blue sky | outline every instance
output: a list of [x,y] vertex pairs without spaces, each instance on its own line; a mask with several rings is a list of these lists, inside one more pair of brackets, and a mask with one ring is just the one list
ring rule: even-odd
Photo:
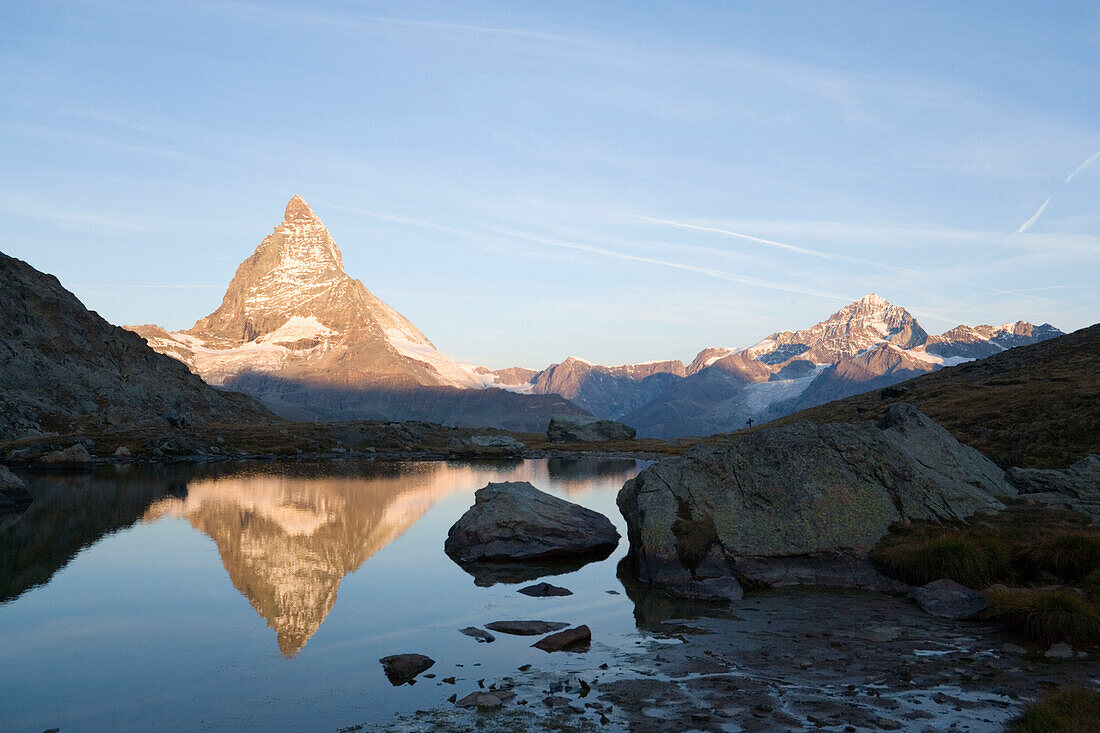
[[916,3],[216,2],[8,3],[0,37],[0,205],[6,231],[0,249],[52,274],[111,322],[186,327],[215,308],[236,267],[278,222],[287,199],[298,192],[315,208],[343,250],[347,270],[420,327],[439,347],[459,359],[496,366],[541,366],[573,354],[604,363],[691,357],[705,345],[746,345],[775,330],[807,326],[870,290],[910,309],[928,330],[1022,319],[1076,329],[1100,318],[1100,8],[1094,3]]

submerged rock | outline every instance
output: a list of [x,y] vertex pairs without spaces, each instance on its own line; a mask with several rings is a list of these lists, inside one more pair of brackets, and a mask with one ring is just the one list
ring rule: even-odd
[[378,661],[383,665],[383,670],[392,685],[399,686],[413,681],[415,677],[433,666],[435,662],[429,657],[419,654],[399,654],[382,658]]
[[482,643],[491,643],[495,641],[495,637],[482,629],[475,627],[468,627],[460,629],[460,633],[471,637]]
[[546,637],[531,646],[547,652],[562,651],[591,641],[591,631],[585,624],[577,627],[559,632]]
[[637,434],[635,429],[622,423],[611,420],[603,420],[596,418],[584,416],[563,416],[551,418],[547,430],[547,436],[551,442],[595,442],[634,439]]
[[571,590],[543,582],[534,585],[528,586],[519,590],[519,593],[533,597],[542,597],[565,596],[573,595]]
[[932,615],[953,620],[959,620],[971,618],[987,610],[990,604],[984,595],[949,579],[941,579],[911,590],[909,595],[923,610]]
[[491,689],[486,691],[476,691],[467,695],[460,699],[456,699],[454,703],[457,707],[474,708],[482,710],[488,710],[500,708],[506,702],[516,697],[515,693],[507,689]]
[[1001,469],[908,404],[894,404],[879,422],[814,424],[804,421],[729,438],[725,445],[696,447],[682,456],[656,463],[625,484],[617,502],[627,522],[631,557],[640,580],[677,592],[698,593],[700,582],[730,577],[758,585],[832,585],[899,590],[864,562],[868,551],[896,521],[960,519],[980,511],[995,512],[1005,507],[999,498],[1015,495]]
[[543,492],[526,482],[489,483],[475,493],[475,504],[450,528],[444,550],[453,559],[460,563],[521,561],[549,559],[562,559],[609,554],[618,543],[620,536],[608,519],[601,514]]
[[486,628],[502,633],[525,636],[540,635],[566,628],[569,624],[561,622],[549,622],[533,620],[521,620],[517,621],[499,621],[486,624]]

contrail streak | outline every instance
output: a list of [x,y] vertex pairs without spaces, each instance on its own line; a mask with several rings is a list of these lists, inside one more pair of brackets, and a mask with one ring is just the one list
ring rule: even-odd
[[850,256],[816,250],[736,232],[721,228],[698,225],[685,222],[638,215],[631,215],[640,220],[690,230],[718,234],[806,255],[829,260],[849,262],[924,276],[928,273],[916,270]]
[[1077,167],[1066,179],[1067,183],[1083,171],[1099,158],[1100,158],[1100,151],[1097,151]]
[[1040,217],[1051,200],[1051,196],[1048,196],[1035,213],[1017,229],[1017,233],[1023,233],[1029,229]]

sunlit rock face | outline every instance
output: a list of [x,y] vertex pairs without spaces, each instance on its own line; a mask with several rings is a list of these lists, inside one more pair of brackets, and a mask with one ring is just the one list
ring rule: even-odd
[[182,518],[214,540],[233,584],[276,632],[280,651],[293,657],[316,632],[334,605],[340,581],[409,528],[441,497],[476,486],[475,471],[431,466],[400,476],[305,478],[261,475],[199,480],[188,483],[186,498],[166,498],[155,503],[144,516],[148,522],[168,515]]

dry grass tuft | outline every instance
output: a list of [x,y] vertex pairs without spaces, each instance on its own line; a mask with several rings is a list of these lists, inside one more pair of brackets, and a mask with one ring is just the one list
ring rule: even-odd
[[1100,613],[1095,606],[1072,590],[1060,588],[1028,589],[995,587],[987,591],[992,605],[987,615],[1027,638],[1045,644],[1064,642],[1077,646],[1090,646],[1100,641]]
[[1054,691],[1045,695],[1042,699],[1028,707],[1021,716],[1010,723],[1008,729],[1014,733],[1090,733],[1100,730],[1100,692],[1084,688],[1068,688]]

